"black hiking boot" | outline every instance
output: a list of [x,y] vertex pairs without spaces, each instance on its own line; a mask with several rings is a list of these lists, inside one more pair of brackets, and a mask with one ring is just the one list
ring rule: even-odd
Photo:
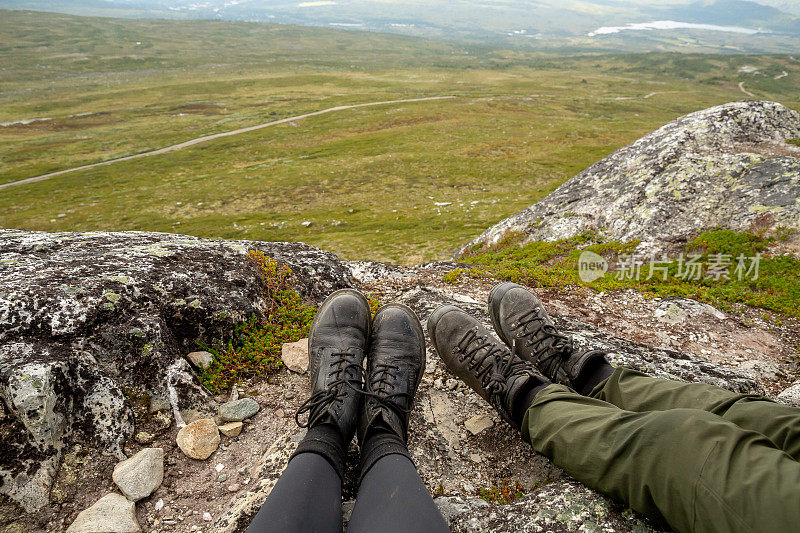
[[388,304],[378,310],[373,320],[370,352],[368,358],[364,397],[359,414],[359,425],[358,432],[359,442],[363,443],[369,430],[377,425],[391,430],[407,442],[409,418],[417,388],[424,372],[426,356],[424,332],[418,319],[411,309],[401,304]]
[[532,293],[520,285],[504,281],[493,288],[488,299],[488,308],[492,323],[497,334],[519,357],[535,364],[538,369],[553,382],[575,388],[583,370],[590,365],[608,364],[604,352],[595,350],[587,351],[579,351],[574,348],[571,338],[558,332],[540,300]]
[[[351,289],[343,289],[330,294],[320,307],[312,324],[309,336],[309,373],[311,385],[311,396],[299,409],[295,417],[299,426],[311,428],[323,424],[329,424],[339,428],[345,447],[351,441],[356,429],[358,403],[362,387],[363,361],[368,345],[371,327],[369,306],[365,297],[358,291]],[[308,413],[307,422],[300,422],[300,414]]]
[[515,419],[518,396],[526,394],[533,388],[549,383],[530,362],[521,359],[509,351],[507,347],[498,341],[474,318],[455,306],[443,304],[428,318],[427,327],[430,338],[435,349],[448,368],[495,408],[502,418],[518,429],[520,421]]

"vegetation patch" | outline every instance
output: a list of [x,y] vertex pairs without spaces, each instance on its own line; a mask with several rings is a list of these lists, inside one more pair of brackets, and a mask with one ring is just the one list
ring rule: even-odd
[[[791,235],[788,230],[777,229],[772,231],[757,228],[747,232],[720,229],[704,232],[687,245],[685,251],[676,257],[660,258],[638,257],[633,253],[639,241],[621,242],[603,242],[595,233],[586,232],[572,238],[549,242],[539,241],[522,244],[523,234],[511,233],[494,246],[472,247],[460,260],[474,266],[470,268],[457,268],[444,275],[444,281],[455,284],[464,278],[492,278],[517,282],[536,287],[558,287],[580,285],[604,292],[632,288],[652,297],[680,296],[700,300],[724,309],[731,309],[731,304],[740,303],[771,310],[788,316],[800,316],[800,260],[791,255],[769,254],[770,245]],[[580,277],[579,264],[583,252],[594,252],[598,260],[606,263],[609,270],[595,280],[585,281]]]
[[800,146],[800,139],[788,139],[786,142],[793,145]]
[[526,491],[524,486],[518,481],[512,481],[506,477],[498,482],[493,482],[491,487],[478,489],[477,496],[486,501],[492,504],[504,504],[512,502],[524,495]]
[[290,269],[279,264],[258,251],[250,251],[247,258],[256,266],[265,291],[264,295],[269,304],[262,320],[255,316],[236,327],[230,340],[202,348],[213,354],[213,362],[201,377],[203,384],[214,393],[219,393],[229,388],[237,382],[264,377],[278,370],[283,364],[280,356],[283,343],[296,341],[307,336],[316,311],[313,307],[305,305],[297,292],[291,288],[292,273]]

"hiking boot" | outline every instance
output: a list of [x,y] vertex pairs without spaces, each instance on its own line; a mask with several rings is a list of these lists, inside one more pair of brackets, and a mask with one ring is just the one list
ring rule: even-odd
[[601,350],[579,351],[575,349],[571,338],[558,332],[542,303],[535,295],[520,285],[509,282],[504,282],[495,286],[490,293],[488,300],[488,308],[492,323],[497,334],[519,357],[535,364],[539,371],[552,381],[575,388],[578,377],[590,361],[595,362],[600,359],[606,362],[605,355]]
[[507,347],[498,341],[474,318],[455,306],[443,305],[434,311],[428,320],[427,327],[430,338],[435,349],[448,368],[495,408],[502,418],[516,428],[520,425],[513,420],[513,409],[518,395],[546,382],[531,363],[523,360],[510,352]]
[[[362,388],[363,368],[362,364],[368,345],[371,327],[369,306],[365,297],[358,291],[351,289],[342,289],[331,294],[320,307],[312,324],[309,336],[309,373],[311,385],[311,396],[299,409],[295,417],[299,426],[311,428],[319,424],[333,424],[340,429],[346,447],[355,433],[359,398]],[[301,424],[300,415],[308,413],[308,420]]]
[[359,442],[363,443],[369,430],[377,426],[391,430],[407,442],[409,418],[417,388],[424,372],[426,356],[424,332],[418,319],[411,309],[401,304],[389,304],[380,308],[373,319],[370,351],[368,357],[364,396],[359,415],[359,427],[358,432]]

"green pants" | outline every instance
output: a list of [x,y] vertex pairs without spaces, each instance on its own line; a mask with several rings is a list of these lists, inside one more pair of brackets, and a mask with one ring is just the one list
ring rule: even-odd
[[800,531],[800,410],[775,403],[760,396],[737,394],[710,385],[676,382],[654,378],[621,366],[587,398],[562,385],[551,385],[537,394],[522,423],[522,436],[537,452],[546,456],[577,480],[628,505],[633,509],[683,532]]

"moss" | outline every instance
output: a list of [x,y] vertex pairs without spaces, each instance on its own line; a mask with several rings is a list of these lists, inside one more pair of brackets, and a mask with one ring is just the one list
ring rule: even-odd
[[788,139],[786,142],[793,145],[800,146],[800,139]]
[[296,341],[307,336],[316,311],[303,303],[301,297],[290,286],[292,271],[257,251],[250,251],[247,258],[256,268],[261,281],[267,305],[264,318],[252,317],[236,326],[228,341],[209,346],[201,344],[201,348],[213,354],[213,361],[201,376],[204,385],[216,393],[224,391],[239,381],[263,378],[276,371],[283,366],[280,356],[283,343]]
[[[673,258],[657,265],[651,265],[648,260],[643,261],[638,278],[628,278],[610,272],[594,281],[584,282],[579,278],[578,259],[583,252],[591,251],[611,262],[633,253],[639,242],[603,242],[593,232],[585,232],[575,237],[551,242],[537,241],[519,245],[517,236],[505,239],[496,245],[472,250],[462,257],[462,262],[474,264],[472,268],[456,268],[443,276],[444,282],[457,283],[465,277],[478,278],[486,277],[517,282],[531,286],[555,288],[581,284],[602,292],[634,288],[649,296],[677,296],[697,299],[728,310],[735,302],[759,307],[789,316],[800,316],[800,260],[788,255],[769,255],[768,248],[778,238],[766,235],[722,229],[703,232],[688,244],[685,251],[695,253],[706,275],[700,279],[679,278],[678,274],[685,265],[680,258]],[[708,276],[708,264],[721,261],[730,261],[729,277],[717,279]],[[748,269],[755,254],[760,254],[757,279],[753,272],[737,275],[738,258],[742,255],[743,266]],[[664,270],[668,275],[663,279]]]

